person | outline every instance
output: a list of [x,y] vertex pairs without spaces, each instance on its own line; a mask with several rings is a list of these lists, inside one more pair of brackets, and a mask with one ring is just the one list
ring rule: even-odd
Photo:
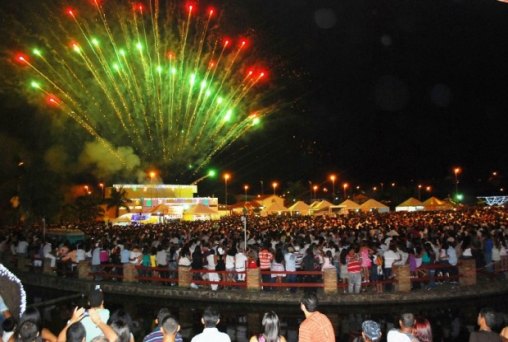
[[13,317],[9,317],[2,322],[2,341],[9,341],[10,338],[14,333],[16,329],[16,321]]
[[433,340],[432,335],[432,331],[430,322],[426,319],[421,317],[417,317],[419,318],[416,318],[415,323],[413,330],[413,334],[419,341],[420,342],[432,342]]
[[[296,272],[296,256],[294,252],[294,247],[290,245],[287,249],[287,253],[284,255],[284,259],[286,270],[287,271],[292,272]],[[289,283],[295,283],[297,280],[297,275],[295,274],[287,274],[286,281]],[[292,287],[288,290],[292,293],[295,293],[297,289],[296,287]]]
[[[58,335],[58,342],[83,342],[87,340],[86,329],[82,322],[83,318],[85,318],[85,309],[76,307],[73,311],[72,315],[67,324]],[[86,311],[87,317],[89,317],[92,323],[101,331],[101,335],[105,336],[109,342],[117,342],[118,338],[114,330],[101,319],[99,312],[96,309],[92,308]]]
[[11,312],[10,312],[9,308],[3,299],[1,295],[0,296],[0,322],[3,323],[3,319],[7,319],[12,316]]
[[361,272],[362,271],[360,255],[359,254],[359,249],[357,246],[353,246],[349,251],[346,257],[347,262],[348,280],[348,293],[354,293],[358,294],[361,290],[362,277]]
[[358,337],[353,340],[353,342],[377,342],[381,340],[382,333],[379,324],[376,322],[371,320],[367,320],[362,323],[362,329],[361,336]]
[[498,334],[491,330],[496,325],[496,316],[495,311],[491,308],[482,308],[479,313],[477,319],[477,323],[479,327],[479,331],[471,332],[469,338],[469,342],[502,342],[502,337]]
[[315,293],[305,293],[300,302],[300,308],[305,316],[305,320],[300,324],[299,331],[299,342],[335,342],[335,334],[331,323],[327,316],[317,311],[318,305],[318,299]]
[[[171,314],[168,308],[161,308],[158,313],[154,321],[155,325],[156,325],[156,329],[146,336],[144,337],[143,342],[162,342],[164,333],[162,330],[162,325],[166,318],[170,317]],[[183,339],[179,332],[177,332],[175,339],[176,342],[183,342]]]
[[[38,309],[33,307],[28,307],[25,311],[20,318],[20,320],[17,326],[19,330],[24,322],[29,321],[34,323],[37,328],[38,334],[44,342],[57,342],[57,337],[50,330],[42,326],[42,318],[40,313]],[[16,330],[15,332],[11,337],[10,341],[12,341],[16,334]]]
[[237,280],[243,282],[245,281],[246,277],[245,270],[246,272],[246,266],[248,259],[244,252],[244,247],[240,246],[235,256],[235,262],[234,260],[236,275],[237,273]]
[[131,331],[133,327],[133,322],[131,316],[127,312],[122,309],[117,309],[110,317],[107,323],[113,330],[117,336],[117,342],[134,342],[134,337]]
[[66,342],[82,342],[86,340],[86,332],[83,326],[80,322],[76,322],[76,323],[71,324],[68,328],[65,335]]
[[[270,271],[272,261],[273,261],[274,257],[272,253],[269,249],[270,247],[270,242],[266,241],[261,249],[258,254],[259,263],[259,267],[262,273],[262,278],[263,283],[270,283],[271,281],[271,275],[268,273],[264,273],[262,272],[266,272]],[[267,286],[262,287],[265,291],[269,291],[271,289]]]
[[165,317],[161,325],[160,329],[162,333],[163,337],[162,341],[165,342],[173,342],[177,341],[177,338],[179,334],[180,326],[176,320],[176,319],[170,316],[166,316],[168,317]]
[[[103,322],[107,322],[110,317],[110,311],[104,307],[104,298],[103,293],[99,286],[97,287],[89,293],[89,304],[91,309],[95,309]],[[86,342],[90,342],[94,338],[99,335],[103,334],[101,329],[92,321],[90,315],[85,315],[81,321],[86,331]]]
[[[401,258],[399,254],[397,252],[397,246],[394,242],[390,242],[389,247],[389,249],[383,253],[384,262],[384,266],[383,273],[386,280],[388,280],[392,279],[392,266],[395,262],[400,260]],[[390,284],[386,284],[386,290],[390,290],[392,289],[392,285]]]
[[[284,260],[284,255],[281,248],[277,248],[274,259],[273,259],[271,264],[270,271],[274,272],[278,272],[285,271]],[[274,282],[274,278],[275,279],[275,283],[282,283],[283,278],[285,278],[286,274],[284,273],[272,273],[271,276],[271,282]],[[279,290],[281,289],[280,287]]]
[[39,334],[37,326],[34,321],[23,321],[19,326],[13,336],[16,342],[41,342],[43,341]]
[[201,321],[204,326],[203,332],[197,335],[192,338],[191,342],[231,342],[230,337],[225,333],[219,331],[216,327],[220,321],[220,315],[218,311],[213,307],[209,307],[205,308]]
[[280,335],[280,324],[279,319],[276,313],[272,311],[265,313],[262,320],[262,323],[264,330],[262,334],[252,336],[248,342],[286,342],[285,337]]
[[415,321],[414,315],[411,313],[403,313],[399,319],[399,323],[400,329],[393,329],[388,332],[387,337],[387,342],[419,342],[417,338],[413,334],[413,329]]

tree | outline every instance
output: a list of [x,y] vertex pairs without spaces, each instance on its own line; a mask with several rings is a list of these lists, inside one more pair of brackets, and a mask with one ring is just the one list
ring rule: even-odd
[[100,206],[100,200],[97,196],[84,195],[76,198],[75,203],[75,207],[77,211],[77,217],[80,222],[91,222],[95,221],[98,217],[102,217],[104,214],[104,210]]
[[118,217],[120,208],[124,208],[128,211],[130,211],[128,204],[132,202],[131,200],[126,197],[126,193],[125,189],[121,188],[117,189],[118,188],[113,187],[111,191],[110,197],[106,198],[104,201],[106,205],[108,210],[112,208],[115,208],[115,217]]

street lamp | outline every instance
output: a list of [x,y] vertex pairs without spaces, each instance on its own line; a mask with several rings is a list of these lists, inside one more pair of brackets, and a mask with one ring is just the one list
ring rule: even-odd
[[248,195],[247,195],[249,187],[250,186],[246,184],[245,186],[244,184],[245,198],[245,202],[247,202]]
[[336,175],[332,175],[331,174],[330,179],[332,182],[332,196],[334,200],[335,197],[335,188],[334,186],[336,178]]
[[420,183],[418,186],[418,198],[421,202],[421,190],[422,186]]
[[276,195],[276,189],[278,185],[278,184],[277,182],[273,182],[272,184],[273,190],[273,194]]
[[106,198],[105,197],[104,186],[104,183],[100,182],[99,185],[100,189],[101,187],[101,191],[102,199]]
[[344,193],[344,200],[348,199],[347,198],[347,190],[349,186],[349,184],[348,183],[344,183],[343,185]]
[[317,194],[318,186],[316,185],[313,186],[314,196],[314,200],[318,199],[317,198]]
[[454,172],[455,180],[455,190],[456,196],[458,193],[458,185],[459,181],[458,176],[461,172],[462,171],[460,167],[455,167],[453,171]]
[[232,176],[228,173],[225,173],[223,177],[224,177],[225,185],[225,204],[227,208],[228,200],[228,193],[227,189],[228,181],[231,177]]

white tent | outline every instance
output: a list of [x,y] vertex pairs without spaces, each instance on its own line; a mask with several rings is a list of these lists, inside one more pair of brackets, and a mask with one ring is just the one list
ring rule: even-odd
[[360,206],[360,210],[365,212],[376,211],[380,213],[385,213],[389,212],[389,207],[373,199],[369,199]]
[[200,204],[196,204],[185,211],[183,216],[184,220],[188,221],[197,220],[208,220],[213,219],[218,217],[218,212],[204,205]]
[[328,215],[330,207],[334,205],[333,204],[325,200],[323,200],[317,203],[315,201],[311,206],[311,213],[314,215]]
[[410,197],[410,198],[403,202],[398,205],[395,209],[397,212],[400,211],[406,211],[410,212],[415,211],[419,211],[424,209],[424,206],[422,202],[412,197]]
[[430,197],[430,198],[423,202],[424,210],[429,211],[449,210],[453,210],[453,205],[450,203],[446,201],[441,200],[435,197]]
[[343,206],[343,209],[342,209],[344,213],[347,213],[351,211],[357,211],[360,209],[360,205],[357,203],[349,199],[347,199],[338,205]]
[[288,212],[288,209],[279,203],[275,202],[267,208],[263,210],[266,214],[281,214],[284,212]]
[[300,201],[298,201],[288,208],[288,212],[289,210],[293,215],[293,213],[303,215],[309,215],[310,213],[310,206],[305,203],[306,202]]

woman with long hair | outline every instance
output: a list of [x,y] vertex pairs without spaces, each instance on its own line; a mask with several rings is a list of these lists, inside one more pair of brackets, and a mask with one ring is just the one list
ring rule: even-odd
[[[30,338],[31,334],[27,333],[33,325],[29,324],[24,325],[24,322],[31,322],[35,327],[37,334],[31,337],[40,337],[42,341],[51,342],[57,342],[57,336],[52,333],[49,329],[43,327],[42,317],[38,309],[32,307],[28,307],[21,317],[19,322],[17,326],[17,330],[11,337],[10,342],[12,342],[21,338],[22,339]],[[22,336],[27,335],[24,337]]]
[[261,334],[252,336],[248,342],[286,342],[285,337],[280,335],[280,324],[279,319],[276,313],[272,311],[265,313],[262,320],[262,324],[265,331]]

